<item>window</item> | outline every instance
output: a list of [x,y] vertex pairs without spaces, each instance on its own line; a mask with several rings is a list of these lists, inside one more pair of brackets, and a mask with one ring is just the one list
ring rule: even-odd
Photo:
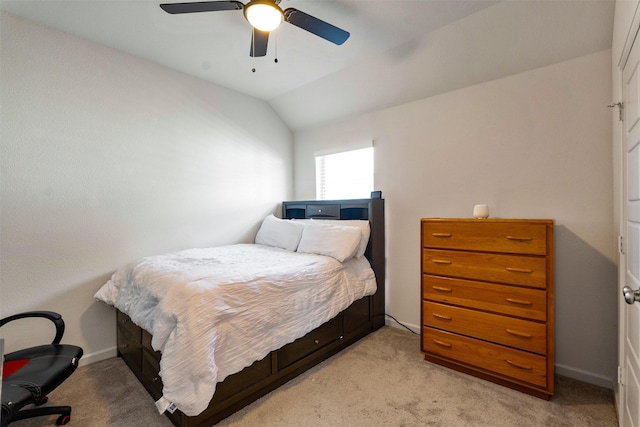
[[374,186],[373,178],[374,174],[373,168],[374,164],[373,147],[369,147],[336,153],[315,155],[316,167],[316,198],[319,200],[369,198]]

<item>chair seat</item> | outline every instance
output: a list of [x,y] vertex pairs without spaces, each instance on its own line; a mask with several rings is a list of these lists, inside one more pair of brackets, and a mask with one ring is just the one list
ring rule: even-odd
[[[56,425],[65,425],[71,421],[71,406],[59,406],[43,405],[48,399],[47,395],[63,382],[74,372],[83,353],[82,347],[72,345],[60,344],[65,330],[65,325],[61,315],[55,312],[46,310],[35,310],[16,314],[0,319],[0,327],[12,322],[27,318],[39,318],[49,320],[55,326],[55,335],[51,344],[38,346],[13,352],[6,354],[3,366],[1,396],[0,427],[6,427],[13,422],[29,418],[57,415]],[[35,404],[35,407],[27,408],[30,404]]]
[[5,355],[5,361],[11,361],[28,359],[27,363],[4,379],[2,383],[2,391],[3,411],[12,412],[28,404],[37,403],[73,373],[83,352],[82,348],[73,345],[59,344],[48,344],[17,351]]

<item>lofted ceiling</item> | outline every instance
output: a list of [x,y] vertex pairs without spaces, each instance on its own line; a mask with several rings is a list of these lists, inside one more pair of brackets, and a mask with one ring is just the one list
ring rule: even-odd
[[158,4],[175,0],[0,0],[1,10],[163,65],[268,102],[292,130],[308,129],[346,117],[411,101],[609,48],[612,42],[614,0],[281,0],[280,8],[295,8],[349,31],[352,36],[340,47],[285,22],[270,36],[267,56],[253,59],[249,55],[251,28],[240,11],[211,12],[169,15]]

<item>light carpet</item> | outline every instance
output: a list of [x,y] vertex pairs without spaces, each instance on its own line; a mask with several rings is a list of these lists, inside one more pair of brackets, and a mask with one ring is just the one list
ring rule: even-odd
[[[306,426],[368,426],[590,426],[605,427],[618,425],[611,390],[559,376],[556,380],[556,395],[547,401],[426,362],[420,352],[419,337],[407,331],[390,327],[384,327],[216,425],[221,426]],[[122,361],[115,358],[78,368],[71,378],[50,395],[50,404],[71,404],[73,408],[71,426],[85,427],[120,426],[127,427],[172,426],[168,419],[158,414],[152,399]],[[51,426],[56,416],[15,422],[14,427]]]

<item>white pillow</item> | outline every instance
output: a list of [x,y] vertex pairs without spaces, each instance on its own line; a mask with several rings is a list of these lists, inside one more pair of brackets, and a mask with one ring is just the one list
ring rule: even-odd
[[361,231],[359,227],[325,224],[321,221],[310,221],[305,224],[303,233],[297,249],[298,252],[319,254],[332,257],[342,262],[352,258],[355,254],[361,239]]
[[324,224],[359,227],[361,231],[361,238],[358,247],[356,251],[355,256],[357,258],[364,256],[369,240],[371,231],[370,224],[368,220],[318,220],[311,219],[307,220],[296,220],[305,224],[313,222],[315,224],[319,223]]
[[280,219],[271,214],[264,219],[262,224],[255,237],[255,243],[268,246],[276,247],[292,251],[296,251],[301,238],[304,227],[301,223],[297,223],[293,221]]

